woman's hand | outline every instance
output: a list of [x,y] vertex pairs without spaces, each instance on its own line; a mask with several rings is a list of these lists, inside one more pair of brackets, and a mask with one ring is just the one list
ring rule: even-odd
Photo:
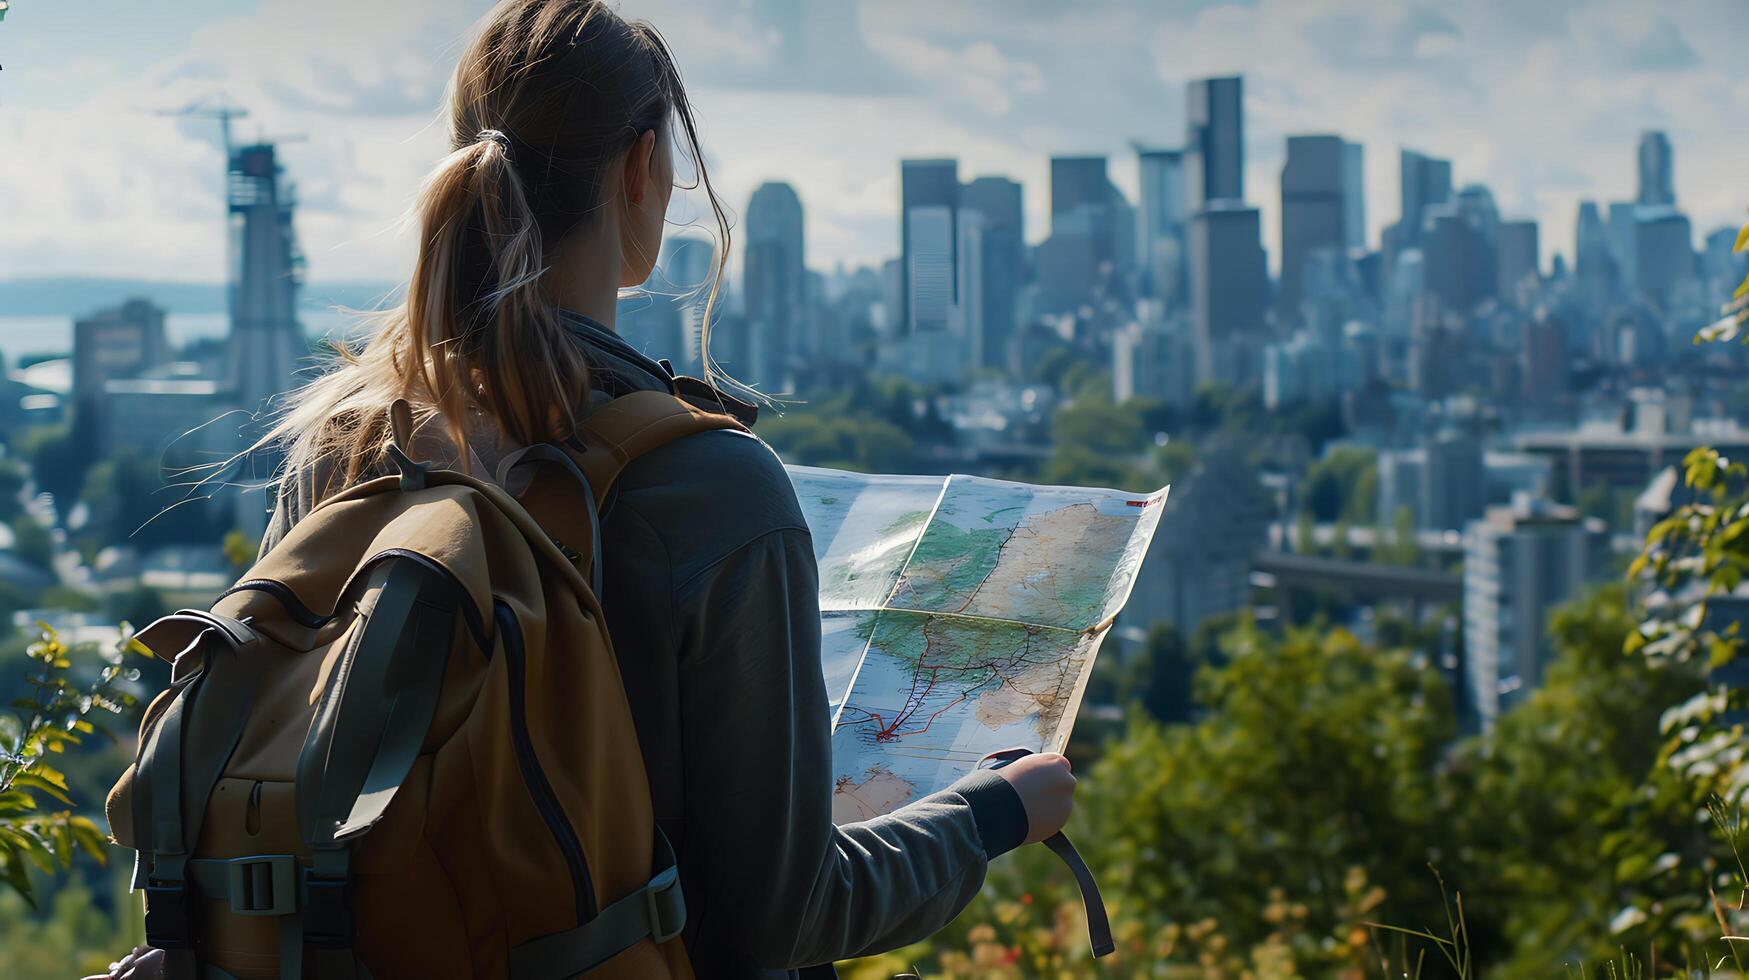
[[164,955],[162,951],[145,947],[138,947],[120,960],[111,964],[109,973],[87,977],[83,980],[159,980],[162,974],[162,963]]
[[1068,758],[1056,752],[1025,755],[994,771],[1012,785],[1021,798],[1028,820],[1028,832],[1025,843],[1036,843],[1062,830],[1072,810],[1076,782]]

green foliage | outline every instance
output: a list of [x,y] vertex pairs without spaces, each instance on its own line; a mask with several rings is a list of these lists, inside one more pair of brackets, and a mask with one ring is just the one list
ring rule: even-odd
[[21,465],[12,460],[0,460],[0,521],[10,522],[22,511],[21,495],[27,482],[27,473]]
[[109,601],[109,615],[119,621],[134,623],[149,623],[174,611],[161,592],[149,586],[140,585],[111,595]]
[[[1749,334],[1745,334],[1744,327],[1749,324],[1749,275],[1734,290],[1732,301],[1723,308],[1724,316],[1718,321],[1702,329],[1694,339],[1695,344],[1740,339],[1749,344]],[[1740,230],[1732,251],[1739,253],[1749,250],[1749,223]]]
[[798,413],[768,420],[761,425],[760,432],[788,461],[868,472],[890,471],[901,467],[909,458],[913,448],[912,440],[904,431],[887,422],[877,419]]
[[[222,543],[223,554],[232,567],[240,571],[255,563],[258,556],[258,544],[238,530],[233,530],[226,533]],[[147,620],[135,619],[136,623]]]
[[1420,564],[1421,553],[1417,539],[1413,510],[1407,505],[1402,505],[1396,512],[1391,530],[1388,535],[1381,534],[1376,540],[1373,558],[1374,562],[1405,567],[1414,567]]
[[125,874],[109,875],[106,907],[99,905],[93,892],[84,883],[75,883],[56,892],[47,909],[32,910],[18,894],[0,892],[0,975],[13,980],[56,980],[86,974],[107,975],[109,963],[127,950],[144,943],[140,897],[128,894]]
[[37,597],[36,602],[40,607],[75,612],[93,612],[102,608],[102,601],[92,593],[61,585],[55,585],[42,590]]
[[81,497],[90,509],[91,518],[78,537],[92,547],[125,542],[144,550],[166,545],[218,540],[215,509],[207,499],[168,487],[160,464],[132,450],[125,450],[92,466],[85,476]]
[[1150,445],[1149,434],[1145,432],[1139,407],[1132,403],[1115,404],[1106,390],[1092,389],[1059,408],[1052,422],[1052,450],[1039,475],[1042,482],[1054,484],[1078,483],[1140,491],[1158,488],[1158,484],[1150,485],[1144,467],[1139,464],[1138,447]]
[[929,392],[901,379],[867,378],[853,388],[818,400],[790,406],[781,414],[762,415],[758,432],[789,462],[875,472],[901,472],[915,469],[916,443],[946,438],[951,428],[935,414]]
[[12,518],[11,525],[14,535],[14,551],[20,559],[45,570],[51,567],[54,551],[54,543],[51,531],[26,513],[21,512]]
[[1627,639],[1626,649],[1656,663],[1701,665],[1713,671],[1714,682],[1669,710],[1662,720],[1673,764],[1735,806],[1749,793],[1749,762],[1740,743],[1740,712],[1749,702],[1749,691],[1728,679],[1741,672],[1742,639],[1739,614],[1713,615],[1708,611],[1740,588],[1749,560],[1749,468],[1705,447],[1693,450],[1685,460],[1685,480],[1695,493],[1695,501],[1679,508],[1652,528],[1643,551],[1628,572],[1645,589],[1646,619]]
[[22,453],[29,461],[31,471],[39,487],[62,500],[71,500],[77,497],[91,460],[91,447],[94,443],[92,426],[76,421],[73,425],[37,428],[26,433],[19,442]]
[[1303,508],[1310,511],[1319,522],[1331,522],[1344,517],[1357,523],[1371,523],[1375,504],[1360,493],[1361,483],[1371,474],[1370,484],[1376,489],[1377,452],[1371,449],[1355,446],[1337,446],[1308,468],[1305,478],[1302,499]]
[[[1671,707],[1661,720],[1671,764],[1732,806],[1740,806],[1749,791],[1749,760],[1741,743],[1743,709],[1749,706],[1749,685],[1743,684],[1741,609],[1714,609],[1738,593],[1749,566],[1749,466],[1703,446],[1690,452],[1684,461],[1684,479],[1694,498],[1652,527],[1643,550],[1627,573],[1644,591],[1645,621],[1627,637],[1626,649],[1655,663],[1703,665],[1712,672],[1707,687]],[[1696,342],[1733,338],[1749,316],[1749,281],[1747,277],[1726,310],[1727,318],[1696,337]],[[1735,241],[1736,252],[1749,247],[1748,224]]]
[[1050,386],[1061,395],[1074,396],[1098,378],[1098,370],[1087,362],[1086,357],[1067,347],[1058,347],[1045,352],[1033,368],[1032,375],[1035,380]]
[[[31,695],[11,701],[12,714],[0,716],[0,880],[33,906],[36,900],[31,868],[47,874],[70,868],[77,848],[102,863],[106,858],[106,836],[90,818],[75,813],[67,778],[53,759],[98,730],[96,723],[105,714],[118,714],[132,707],[135,699],[121,687],[139,675],[124,662],[128,653],[151,657],[147,648],[128,634],[112,651],[72,650],[45,624],[38,637],[25,651],[33,666],[26,680]],[[92,654],[99,663],[75,668],[75,655]],[[44,809],[56,803],[65,809]]]

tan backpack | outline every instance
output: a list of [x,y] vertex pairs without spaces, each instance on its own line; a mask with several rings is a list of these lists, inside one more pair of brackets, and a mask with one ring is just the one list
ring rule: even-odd
[[[396,474],[358,485],[320,504],[208,612],[183,611],[153,623],[139,636],[159,657],[175,657],[171,685],[145,711],[137,758],[110,794],[106,811],[116,840],[137,851],[134,887],[145,889],[148,944],[164,949],[170,978],[556,977],[691,977],[679,934],[686,917],[672,850],[656,826],[641,752],[600,606],[598,505],[630,459],[689,433],[741,425],[664,392],[638,392],[609,402],[564,446],[532,446],[503,461],[496,484],[414,462],[405,454],[409,415],[396,404]],[[518,499],[504,491],[510,469],[542,462]]]

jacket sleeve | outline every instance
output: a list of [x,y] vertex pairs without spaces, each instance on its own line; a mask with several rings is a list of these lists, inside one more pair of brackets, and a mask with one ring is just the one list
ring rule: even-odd
[[701,872],[701,905],[714,920],[712,932],[742,946],[739,952],[768,968],[796,968],[879,952],[922,939],[950,921],[978,892],[989,859],[1020,844],[1027,832],[1024,811],[1014,788],[992,772],[976,772],[950,787],[883,817],[835,827],[828,706],[821,666],[817,571],[807,531],[794,528],[768,532],[677,588],[686,782],[687,842],[711,857]]

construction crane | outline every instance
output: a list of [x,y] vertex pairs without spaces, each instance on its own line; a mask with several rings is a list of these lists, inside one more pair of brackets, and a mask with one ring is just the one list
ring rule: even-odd
[[248,110],[227,104],[221,99],[215,104],[210,104],[208,100],[199,100],[180,109],[157,110],[155,114],[163,116],[215,119],[219,121],[227,161],[229,160],[232,148],[231,129],[231,121],[249,116]]

